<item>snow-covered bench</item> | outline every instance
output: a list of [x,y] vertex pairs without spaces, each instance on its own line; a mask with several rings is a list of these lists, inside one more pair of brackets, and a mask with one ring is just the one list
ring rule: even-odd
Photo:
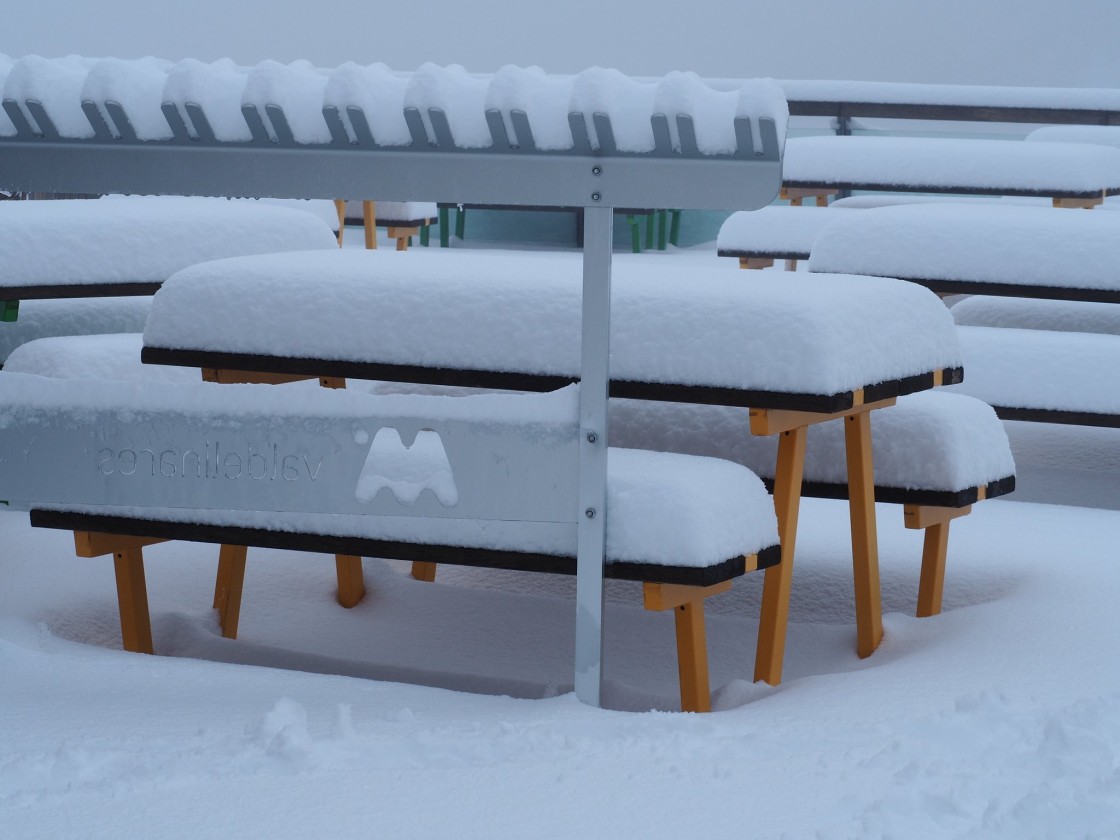
[[1029,143],[978,139],[830,136],[792,138],[787,142],[783,168],[783,185],[791,196],[810,194],[824,196],[844,190],[939,193],[1047,197],[1057,206],[1088,207],[1100,204],[1104,197],[1120,193],[1120,149],[1072,143]]
[[[370,200],[356,202],[361,208],[360,219],[364,228],[365,248],[377,249],[376,227],[386,227],[389,238],[396,240],[396,251],[407,250],[413,236],[419,235],[422,246],[429,243],[430,227],[443,217],[434,202],[378,202]],[[342,244],[345,225],[348,218],[348,201],[340,199],[335,201],[339,221],[338,242]]]
[[717,255],[738,258],[740,267],[746,269],[759,269],[771,267],[776,259],[786,260],[786,269],[794,270],[798,261],[808,259],[813,242],[824,227],[839,215],[849,211],[836,207],[803,208],[794,206],[774,205],[756,211],[733,213],[721,226],[717,239]]
[[[562,254],[420,253],[406,261],[387,253],[341,252],[214,262],[181,273],[162,290],[145,332],[144,361],[204,368],[215,381],[261,381],[261,377],[340,377],[537,391],[557,388],[579,377],[579,262]],[[935,297],[912,286],[864,278],[815,278],[802,274],[792,284],[741,284],[735,274],[714,270],[682,278],[672,266],[636,266],[619,263],[613,277],[612,396],[750,408],[751,427],[761,434],[781,434],[776,490],[783,543],[792,552],[806,429],[811,425],[844,415],[853,511],[861,655],[872,652],[880,635],[869,417],[871,410],[891,404],[897,396],[959,379],[951,319]],[[292,315],[248,331],[220,316],[266,290],[275,312]],[[780,680],[780,654],[761,656],[760,679]],[[198,324],[194,315],[221,298],[217,319]],[[767,600],[779,605],[787,582],[775,581]]]
[[[317,391],[312,399],[295,401],[282,388],[177,384],[60,380],[7,372],[0,375],[0,456],[5,492],[31,507],[32,525],[73,530],[79,556],[114,555],[124,648],[153,652],[142,548],[170,538],[223,544],[226,563],[221,615],[227,636],[236,632],[247,545],[568,574],[575,573],[576,541],[579,423],[577,387],[545,395],[498,395],[455,398]],[[703,600],[730,588],[734,577],[780,562],[774,507],[761,481],[742,465],[700,456],[611,449],[607,482],[606,577],[643,582],[646,609],[675,611],[682,710],[710,710]],[[92,487],[112,504],[84,505]]]
[[[848,214],[828,226],[815,241],[809,263],[810,272],[848,271],[913,280],[943,294],[991,295],[1086,303],[1120,303],[1120,281],[1115,266],[1120,218],[1111,213],[1057,213],[1046,208],[984,205],[975,207],[901,206]],[[1002,308],[997,300],[973,302],[962,310],[961,324],[969,324],[968,311],[980,308],[974,324],[958,326],[969,377],[957,388],[992,404],[1002,418],[1120,427],[1120,385],[1116,362],[1120,357],[1120,336],[1098,326],[1096,334],[1058,331],[1077,328],[1085,313],[1061,307],[1038,320],[1043,300],[1032,302],[1033,319],[1015,315],[1023,306],[1012,307],[1003,318],[990,313]],[[1087,328],[1101,318],[1093,314]]]

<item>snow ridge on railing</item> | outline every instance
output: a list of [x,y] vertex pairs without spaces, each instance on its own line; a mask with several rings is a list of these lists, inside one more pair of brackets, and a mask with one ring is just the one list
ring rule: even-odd
[[190,59],[174,65],[151,58],[136,60],[25,57],[14,62],[0,55],[3,111],[0,136],[29,140],[186,144],[379,149],[628,156],[780,159],[789,111],[774,80],[747,80],[738,91],[714,91],[693,74],[674,73],[655,83],[635,81],[616,70],[592,68],[574,76],[550,76],[538,68],[506,67],[489,77],[468,74],[462,67],[426,64],[413,74],[395,73],[380,63],[363,68],[352,63],[327,71],[302,61],[284,65],[270,60],[248,69],[227,60],[207,64]]

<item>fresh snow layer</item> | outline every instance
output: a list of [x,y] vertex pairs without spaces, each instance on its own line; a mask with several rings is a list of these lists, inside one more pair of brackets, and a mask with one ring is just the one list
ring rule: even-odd
[[583,113],[592,148],[599,149],[602,143],[591,116],[597,113],[605,114],[610,120],[615,147],[625,152],[648,152],[654,149],[654,137],[650,120],[658,87],[655,83],[637,81],[612,68],[592,67],[578,74],[573,81],[571,104],[571,111]]
[[995,193],[1026,191],[1046,195],[1073,192],[1120,191],[1120,150],[1069,143],[1030,143],[977,139],[846,136],[795,137],[787,143],[782,175],[787,183],[820,185],[845,184],[904,189],[973,190]]
[[996,406],[1120,414],[1120,369],[1115,362],[1120,356],[1120,337],[1110,335],[980,327],[959,327],[966,374],[964,383],[951,387]]
[[437,109],[443,112],[448,122],[455,145],[461,148],[484,148],[492,145],[492,140],[485,116],[485,103],[488,81],[471,75],[460,65],[440,66],[427,62],[413,74],[409,81],[404,94],[404,107],[418,109],[430,142],[436,142],[436,136],[430,117],[430,110]]
[[1083,143],[1116,147],[1120,149],[1120,126],[1096,126],[1058,125],[1056,126],[1046,126],[1034,130],[1027,135],[1026,141],[1041,142]]
[[242,92],[241,105],[255,106],[273,140],[277,140],[278,132],[267,111],[268,106],[277,106],[282,110],[295,141],[302,144],[327,143],[332,139],[322,113],[327,77],[326,71],[318,70],[305,60],[296,61],[286,65],[267,59],[253,68],[249,74]]
[[[156,297],[145,333],[145,345],[155,347],[571,376],[579,374],[582,271],[579,255],[494,252],[339,252],[290,254],[200,264],[171,278]],[[618,260],[612,274],[611,376],[618,379],[828,395],[957,365],[959,358],[951,314],[932,293],[915,285],[887,279],[845,276],[783,275],[779,281],[746,276],[728,262],[713,261],[711,268],[679,269],[667,262]],[[261,300],[270,301],[270,317],[248,322],[242,313]]]
[[251,139],[251,133],[241,111],[242,96],[250,69],[236,66],[230,58],[208,63],[192,59],[184,59],[169,70],[162,100],[174,104],[188,128],[196,137],[200,136],[200,127],[195,125],[186,108],[188,104],[197,105],[202,111],[216,140],[228,142],[243,142]]
[[[876,486],[954,492],[980,486],[1015,474],[1015,464],[1003,425],[988,404],[964,395],[937,390],[902,396],[894,406],[872,413],[873,456]],[[740,408],[615,399],[611,404],[611,441],[617,445],[724,458],[744,465],[765,478],[774,477],[777,454],[777,436],[761,437],[750,435],[748,410]],[[806,481],[846,485],[847,481],[843,419],[809,426],[804,475]]]
[[992,282],[1012,285],[1035,284],[1074,289],[1116,289],[1120,280],[1116,268],[1116,244],[1120,239],[1120,217],[1115,214],[1007,205],[925,205],[886,207],[843,215],[821,232],[813,244],[808,270],[815,272],[839,272],[908,278]]
[[978,326],[1120,335],[1120,308],[1113,304],[1076,301],[1043,300],[1003,297],[970,296],[955,303],[950,309],[955,321],[959,326]]
[[151,305],[151,298],[142,295],[110,298],[36,299],[20,301],[18,321],[0,325],[0,363],[4,364],[12,351],[29,341],[52,336],[78,336],[113,333],[139,332],[143,330]]
[[[463,420],[485,429],[518,424],[569,429],[575,435],[578,391],[575,386],[547,395],[484,395],[459,398],[415,395],[373,395],[330,389],[303,389],[295,400],[290,389],[267,385],[232,385],[93,380],[60,380],[6,372],[0,375],[0,429],[78,422],[93,411],[113,411],[126,424],[147,417],[180,418],[183,423],[201,423],[224,429],[297,424],[306,431],[339,419],[390,424],[396,419]],[[760,480],[745,467],[718,459],[628,450],[612,450],[608,459],[607,557],[611,560],[697,567],[714,565],[740,555],[754,553],[777,542],[773,506]],[[339,535],[575,556],[575,527],[540,530],[528,545],[517,522],[397,516],[300,514],[264,512],[161,510],[155,498],[153,508],[104,508],[107,514]],[[388,481],[408,483],[409,463],[389,465]]]
[[132,61],[110,58],[99,61],[90,68],[81,92],[82,101],[93,101],[106,124],[116,136],[120,136],[120,130],[106,108],[106,103],[115,103],[121,106],[137,137],[143,140],[164,140],[172,138],[172,131],[161,110],[163,94],[172,63],[149,57]]
[[60,136],[68,138],[88,138],[94,135],[93,129],[81,107],[81,95],[87,74],[95,60],[73,55],[57,59],[48,59],[34,55],[19,58],[8,72],[0,99],[13,99],[33,129],[42,130],[27,107],[26,100],[35,100],[41,104]]
[[4,372],[31,374],[52,378],[121,381],[162,381],[188,383],[200,382],[200,371],[191,368],[143,364],[140,359],[143,337],[138,333],[88,335],[63,335],[33,339],[15,348],[4,361]]
[[534,145],[542,150],[561,150],[573,148],[573,138],[568,120],[573,84],[571,77],[550,76],[542,68],[534,66],[526,68],[506,64],[492,77],[486,93],[485,108],[501,111],[509,140],[526,147],[528,139],[518,136],[510,115],[513,110],[525,112]]
[[308,212],[219,198],[155,197],[114,197],[95,200],[16,201],[0,202],[0,264],[4,265],[6,282],[13,285],[39,284],[142,283],[160,282],[182,268],[201,261],[223,256],[312,249],[338,249],[331,228]]
[[753,211],[738,211],[729,216],[720,228],[717,239],[718,252],[785,255],[790,253],[808,257],[813,244],[821,230],[845,211],[827,207],[799,207],[783,205],[772,205]]
[[323,105],[335,107],[351,139],[356,141],[357,137],[347,109],[354,107],[362,111],[374,139],[379,145],[407,146],[413,141],[404,117],[404,100],[408,77],[392,72],[383,62],[364,66],[348,61],[331,72],[323,96]]

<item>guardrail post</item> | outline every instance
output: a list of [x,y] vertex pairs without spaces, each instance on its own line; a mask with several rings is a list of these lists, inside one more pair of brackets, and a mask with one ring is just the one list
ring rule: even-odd
[[575,660],[575,688],[578,699],[590,705],[600,706],[603,646],[603,569],[605,557],[607,472],[610,306],[610,289],[613,230],[613,208],[594,206],[584,210],[584,234],[580,410],[579,521],[578,525]]

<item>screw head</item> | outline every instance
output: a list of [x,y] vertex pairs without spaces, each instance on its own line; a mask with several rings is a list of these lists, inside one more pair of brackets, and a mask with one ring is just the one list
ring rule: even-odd
[[594,444],[598,440],[596,432],[589,432],[586,436],[586,440],[590,443]]
[[593,175],[598,176],[602,174],[602,170],[601,166],[595,165],[592,170]]
[[596,512],[594,508],[589,508],[585,510],[585,514],[586,518],[591,519],[595,518]]
[[601,198],[601,194],[597,192],[596,192],[592,194],[592,200],[598,202]]

